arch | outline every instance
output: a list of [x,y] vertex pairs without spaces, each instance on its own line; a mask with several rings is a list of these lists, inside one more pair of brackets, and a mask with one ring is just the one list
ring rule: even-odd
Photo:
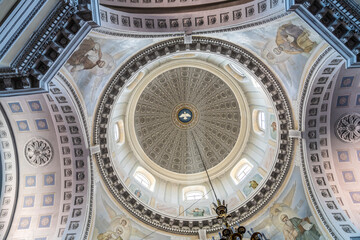
[[247,159],[243,158],[237,163],[233,169],[230,174],[231,178],[232,178],[236,185],[238,184],[246,178],[249,174],[253,168],[253,164],[250,163]]
[[114,138],[116,142],[118,142],[120,137],[119,131],[119,127],[117,123],[115,123],[114,126]]
[[206,193],[206,189],[205,186],[199,185],[195,185],[197,186],[188,186],[183,188],[183,200],[186,201],[199,200],[203,198],[207,199],[208,197]]
[[153,191],[156,183],[156,180],[154,176],[146,170],[143,168],[139,166],[136,170],[133,175],[135,180],[141,184],[143,186],[152,191]]
[[[353,70],[345,69],[344,60],[331,48],[329,48],[320,55],[311,69],[304,86],[302,94],[302,100],[299,108],[300,122],[299,120],[300,131],[304,131],[304,139],[300,143],[304,177],[304,183],[310,197],[311,203],[315,209],[318,209],[317,213],[333,238],[349,239],[356,235],[357,232],[356,227],[359,223],[356,213],[358,212],[358,207],[354,198],[357,181],[352,169],[356,169],[357,159],[357,146],[344,141],[337,135],[336,130],[338,121],[347,114],[351,112],[356,102],[350,103],[346,103],[346,108],[337,101],[339,96],[347,94],[355,88],[351,88],[352,81],[345,81],[350,75]],[[333,101],[333,105],[328,103]]]
[[122,119],[118,121],[114,124],[114,140],[119,144],[123,144],[125,141],[125,135],[124,122]]
[[259,109],[255,109],[253,112],[252,119],[253,117],[253,128],[256,133],[260,134],[264,134],[266,130],[266,116],[264,111]]

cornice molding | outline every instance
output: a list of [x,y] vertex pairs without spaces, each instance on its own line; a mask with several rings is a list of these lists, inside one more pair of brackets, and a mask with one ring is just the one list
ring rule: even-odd
[[322,37],[347,60],[347,67],[360,67],[360,39],[359,35],[360,31],[360,16],[359,7],[354,7],[355,4],[347,0],[346,1],[342,0],[316,0],[312,1],[308,0],[286,0],[285,5],[287,11],[294,11],[316,31]]
[[100,15],[103,27],[122,32],[128,32],[134,34],[183,34],[197,34],[200,32],[209,32],[232,28],[240,25],[251,24],[271,18],[276,18],[276,16],[284,14],[284,6],[280,0],[258,0],[231,6],[221,7],[214,9],[178,12],[174,13],[163,13],[159,14],[141,13],[132,13],[109,8],[104,6],[100,6]]
[[182,7],[186,7],[190,6],[191,7],[195,6],[212,4],[221,3],[231,2],[231,0],[198,0],[194,1],[180,0],[134,0],[131,1],[121,0],[115,2],[112,0],[100,0],[100,3],[104,5],[108,5],[117,7],[138,8],[165,8]]
[[0,69],[0,96],[4,96],[35,93],[46,92],[48,89],[48,83],[53,77],[80,43],[93,27],[97,27],[100,23],[98,12],[98,5],[97,0],[87,0],[80,3],[77,1],[62,1],[58,3],[44,22],[32,36],[11,64],[10,68]]
[[[32,20],[45,4],[47,0],[40,0],[38,1],[19,1],[16,6],[2,24],[0,28],[0,59],[2,59],[6,53],[11,47],[15,41]],[[19,21],[22,24],[18,25]],[[19,27],[13,27],[17,25]]]
[[[119,31],[112,29],[101,27],[93,30],[95,32],[111,36],[121,37],[134,38],[160,38],[181,37],[187,37],[184,33],[142,33],[133,32]],[[192,33],[200,36],[210,34],[222,33],[227,32],[237,31],[246,29],[259,26],[281,18],[287,16],[291,12],[281,13],[281,14],[264,19],[263,20],[237,26],[233,26],[226,28],[208,30],[196,31],[196,33]],[[187,35],[190,36],[192,35]]]

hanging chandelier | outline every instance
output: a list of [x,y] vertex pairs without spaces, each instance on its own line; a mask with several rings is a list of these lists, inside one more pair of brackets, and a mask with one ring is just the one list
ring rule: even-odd
[[[215,212],[219,216],[216,218],[221,219],[223,226],[224,229],[219,233],[220,237],[220,240],[242,240],[246,232],[246,228],[243,226],[239,225],[237,229],[234,229],[236,228],[230,226],[229,222],[229,218],[231,218],[231,217],[228,213],[227,205],[224,199],[221,203],[221,201],[217,196],[210,178],[204,160],[203,160],[201,152],[195,137],[193,133],[192,134],[195,141],[196,145],[198,151],[204,168],[207,175],[208,180],[217,203],[213,203]],[[264,240],[263,235],[259,232],[255,232],[251,234],[250,240]]]
[[[246,232],[246,228],[243,226],[238,226],[237,230],[232,227],[231,228],[228,220],[230,216],[227,212],[227,206],[224,199],[222,203],[218,198],[217,200],[217,204],[213,203],[215,212],[218,216],[218,219],[221,219],[223,224],[224,229],[222,230],[221,235],[219,232],[220,238],[221,236],[220,240],[242,240],[243,236]],[[253,240],[262,240],[263,238],[261,233],[259,232],[255,232],[251,235],[250,239]]]

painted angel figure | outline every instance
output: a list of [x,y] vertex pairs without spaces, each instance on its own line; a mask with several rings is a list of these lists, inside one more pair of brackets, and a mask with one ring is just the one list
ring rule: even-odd
[[81,44],[78,50],[75,51],[69,59],[67,63],[71,65],[72,67],[70,71],[73,72],[82,70],[87,69],[91,69],[97,66],[102,69],[105,65],[105,61],[102,58],[102,52],[100,46],[100,44],[95,42],[92,38],[86,38]]
[[314,52],[315,47],[320,43],[321,39],[320,37],[311,31],[306,29],[306,26],[294,19],[280,22],[278,26],[274,25],[250,31],[237,33],[237,36],[229,35],[227,40],[231,41],[240,45],[248,48],[263,58],[267,63],[273,67],[276,73],[277,73],[286,81],[291,95],[296,93],[300,79],[300,75],[310,54]]

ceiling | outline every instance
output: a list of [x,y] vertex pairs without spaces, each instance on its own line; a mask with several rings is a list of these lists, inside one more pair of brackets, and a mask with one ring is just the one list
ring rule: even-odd
[[[357,239],[359,235],[360,191],[358,187],[360,176],[355,170],[359,159],[360,122],[358,113],[360,104],[357,29],[336,38],[344,25],[347,32],[355,20],[331,19],[347,11],[355,19],[358,15],[356,1],[348,0],[341,3],[354,7],[339,9],[331,2],[321,11],[323,2],[313,1],[293,5],[286,0],[240,1],[103,1],[80,2],[75,6],[43,0],[36,3],[0,3],[9,14],[0,14],[4,26],[1,36],[6,44],[0,48],[0,120],[1,184],[0,237],[8,239],[218,239],[222,226],[211,205],[218,199],[227,201],[231,226],[244,225],[250,231],[243,236],[247,239],[253,231],[261,231],[267,239],[285,239],[288,231],[299,230],[298,236],[307,239]],[[203,192],[201,199],[186,199],[189,192]],[[149,188],[138,179],[139,172],[149,181]],[[50,13],[54,14],[39,27],[33,27]],[[240,180],[239,175],[246,165],[251,166]],[[9,25],[13,24],[20,34],[14,34]],[[306,225],[302,232],[296,221]],[[289,222],[282,221],[285,214]]]

